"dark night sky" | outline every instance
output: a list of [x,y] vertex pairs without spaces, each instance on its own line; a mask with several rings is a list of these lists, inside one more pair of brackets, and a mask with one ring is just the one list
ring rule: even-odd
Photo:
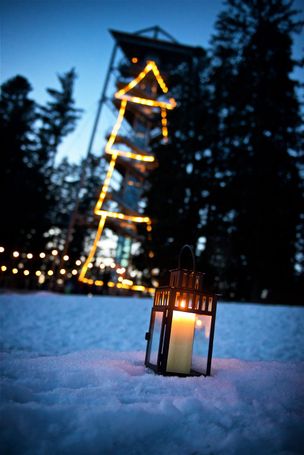
[[[69,137],[62,146],[61,155],[66,154],[72,159],[77,160],[85,152],[97,105],[107,69],[113,42],[108,30],[110,28],[131,32],[155,25],[159,25],[171,34],[180,42],[185,44],[207,46],[211,35],[216,17],[221,8],[222,0],[156,0],[152,2],[136,0],[18,0],[1,0],[1,39],[2,43],[1,72],[1,83],[19,73],[28,78],[34,89],[31,96],[42,104],[46,99],[45,87],[57,87],[56,75],[75,67],[78,74],[75,95],[78,106],[84,108],[85,112],[76,132]],[[114,119],[106,116],[99,133],[99,140],[95,147],[98,151],[104,144],[104,130],[109,128]],[[303,10],[303,0],[295,0],[295,7]],[[300,54],[300,38],[298,38],[295,45],[296,54]]]

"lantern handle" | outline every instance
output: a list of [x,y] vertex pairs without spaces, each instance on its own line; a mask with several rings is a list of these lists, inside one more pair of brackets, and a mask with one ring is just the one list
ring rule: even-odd
[[193,246],[186,244],[181,248],[179,255],[178,262],[178,267],[180,270],[181,266],[181,259],[182,255],[185,250],[185,249],[189,249],[192,257],[193,268],[193,272],[195,272],[195,257],[194,253]]

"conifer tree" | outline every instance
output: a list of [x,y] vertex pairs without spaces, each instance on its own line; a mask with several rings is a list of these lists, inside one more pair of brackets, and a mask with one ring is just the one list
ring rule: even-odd
[[296,12],[291,9],[291,2],[279,0],[269,2],[261,0],[228,0],[226,9],[219,16],[213,41],[214,64],[212,81],[214,85],[213,110],[218,116],[218,141],[214,144],[212,152],[219,164],[217,184],[212,196],[214,211],[209,213],[207,243],[204,258],[216,272],[224,290],[229,290],[235,297],[256,300],[265,299],[286,302],[295,291],[295,259],[301,200],[300,191],[299,160],[301,145],[301,120],[296,91],[297,83],[290,77],[295,64],[292,57],[292,34],[299,31],[302,24],[296,19]]

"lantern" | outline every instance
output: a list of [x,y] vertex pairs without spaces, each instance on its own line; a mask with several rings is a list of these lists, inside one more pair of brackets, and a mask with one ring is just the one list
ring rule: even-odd
[[[145,365],[159,374],[168,375],[189,376],[210,375],[215,323],[217,300],[217,295],[205,291],[203,281],[204,273],[195,271],[195,260],[192,246],[186,245],[180,251],[178,268],[170,271],[169,286],[160,287],[156,290],[152,309],[149,330],[146,334],[147,345]],[[193,262],[193,270],[181,269],[181,255],[185,249],[189,249],[191,253]]]

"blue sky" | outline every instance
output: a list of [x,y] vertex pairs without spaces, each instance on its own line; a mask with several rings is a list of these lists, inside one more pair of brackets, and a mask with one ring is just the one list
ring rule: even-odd
[[[43,103],[47,100],[45,89],[49,87],[58,87],[56,74],[64,72],[75,66],[78,76],[75,89],[76,104],[86,111],[75,133],[69,136],[62,146],[60,156],[65,154],[72,160],[76,161],[85,154],[90,133],[114,41],[108,31],[109,28],[132,32],[155,25],[159,25],[171,34],[180,42],[185,44],[207,46],[212,32],[217,13],[221,10],[222,0],[154,0],[150,2],[138,0],[2,0],[1,7],[1,82],[18,74],[27,77],[33,87],[32,97],[38,102]],[[104,131],[110,128],[115,119],[106,113],[102,119],[94,149],[102,152],[104,141]],[[303,11],[303,0],[296,0],[295,6]],[[300,47],[300,38],[296,43],[297,54]]]

